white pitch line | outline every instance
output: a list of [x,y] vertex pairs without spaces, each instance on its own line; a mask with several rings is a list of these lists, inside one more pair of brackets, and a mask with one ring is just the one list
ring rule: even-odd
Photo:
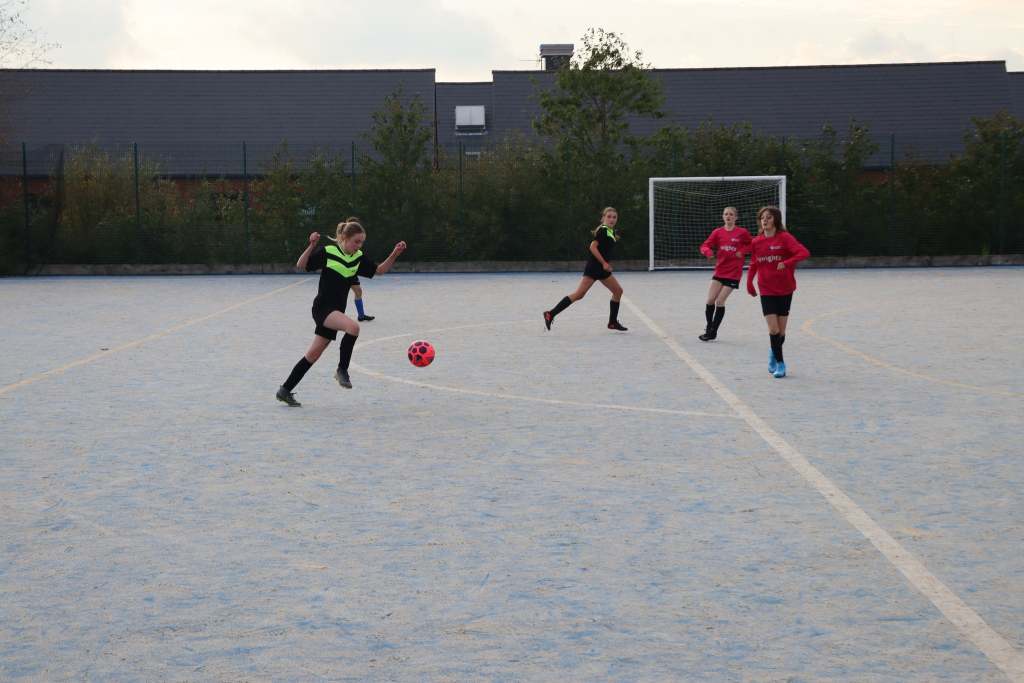
[[1024,683],[1024,657],[996,632],[975,612],[947,587],[914,556],[875,522],[854,502],[747,406],[707,369],[627,298],[621,300],[700,377],[785,460],[828,500],[843,517],[856,528],[926,597],[972,642],[1015,683]]
[[731,414],[721,414],[693,411],[688,411],[593,403],[579,402],[497,393],[443,386],[415,381],[386,375],[366,368],[352,362],[351,368],[357,371],[379,379],[383,379],[409,385],[454,393],[509,400],[513,400],[580,407],[616,410],[702,417],[734,419],[738,416]]

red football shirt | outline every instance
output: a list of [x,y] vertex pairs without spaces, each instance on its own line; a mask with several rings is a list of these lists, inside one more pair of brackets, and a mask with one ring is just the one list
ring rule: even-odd
[[703,254],[709,258],[714,254],[713,249],[717,249],[717,262],[713,275],[726,279],[741,280],[745,260],[741,255],[738,259],[737,254],[742,255],[748,253],[752,239],[749,232],[745,229],[737,226],[730,230],[723,226],[713,231],[709,237],[703,244],[700,249]]
[[[805,259],[810,255],[809,251],[790,234],[778,231],[770,238],[763,235],[754,238],[751,244],[751,261],[748,273],[747,286],[748,293],[755,294],[754,281],[756,274],[760,295],[779,296],[789,294],[796,290],[795,264]],[[786,268],[778,270],[778,262],[785,263]]]

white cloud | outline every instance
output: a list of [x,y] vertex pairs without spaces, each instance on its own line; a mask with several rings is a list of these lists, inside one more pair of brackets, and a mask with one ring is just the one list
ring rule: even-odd
[[54,66],[87,68],[256,69],[361,68],[438,68],[438,80],[489,80],[492,69],[530,69],[540,42],[577,42],[590,26],[616,31],[657,67],[710,67],[920,61],[962,59],[1006,59],[1011,69],[1024,69],[1024,3],[1019,0],[851,0],[842,3],[813,0],[583,0],[528,0],[512,3],[481,2],[477,0],[291,0],[178,0],[174,3],[151,0],[35,0],[32,15],[48,39],[63,44],[54,57]]
[[1024,49],[1018,48],[1007,48],[998,50],[993,53],[993,58],[997,59],[1001,59],[1006,61],[1007,70],[1012,71],[1024,71]]
[[873,29],[844,41],[840,53],[840,63],[886,63],[933,61],[937,58],[935,52],[924,43],[910,40],[901,34],[893,35],[887,34],[877,29]]

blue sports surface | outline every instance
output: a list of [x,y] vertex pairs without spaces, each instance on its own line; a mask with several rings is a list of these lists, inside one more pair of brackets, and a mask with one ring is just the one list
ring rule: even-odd
[[[1024,353],[1022,347],[1024,268],[962,269],[800,270],[784,348],[789,376],[778,380],[767,372],[768,334],[758,303],[741,289],[731,295],[717,341],[700,342],[709,272],[623,273],[622,333],[606,330],[609,293],[598,284],[544,331],[541,314],[577,286],[577,274],[385,275],[363,283],[367,314],[353,359],[351,391],[335,383],[336,342],[294,391],[303,407],[290,409],[273,396],[314,337],[310,309],[318,281],[305,276],[19,278],[0,281],[0,679],[21,681],[136,680],[140,681],[361,680],[1024,681]],[[405,348],[421,337],[433,343],[438,358],[425,370],[409,364]]]

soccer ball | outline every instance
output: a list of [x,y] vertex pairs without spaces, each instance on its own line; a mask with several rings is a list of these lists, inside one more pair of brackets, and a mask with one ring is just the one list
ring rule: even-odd
[[434,349],[429,342],[421,340],[413,342],[408,351],[408,357],[411,363],[417,367],[426,367],[431,364],[434,359],[435,353]]

